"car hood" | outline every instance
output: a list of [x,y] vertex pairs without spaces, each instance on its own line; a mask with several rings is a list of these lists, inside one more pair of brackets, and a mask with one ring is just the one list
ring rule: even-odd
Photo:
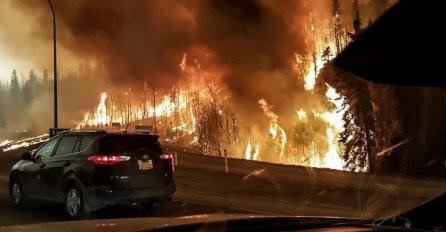
[[[119,231],[135,231],[159,229],[198,224],[214,223],[241,220],[250,220],[282,218],[284,217],[275,216],[248,214],[203,214],[201,215],[195,215],[180,217],[167,217],[163,218],[159,217],[149,218],[150,217],[140,218],[108,219],[94,220],[58,222],[34,224],[0,227],[0,231],[57,231],[61,232],[80,231],[94,231],[98,232]],[[303,219],[311,217],[285,217],[288,218]],[[339,218],[319,218],[322,219],[334,219],[338,220]]]

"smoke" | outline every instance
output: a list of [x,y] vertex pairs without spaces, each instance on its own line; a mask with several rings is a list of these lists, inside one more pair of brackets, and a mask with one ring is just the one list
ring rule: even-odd
[[[248,1],[222,1],[215,0],[201,2],[196,18],[198,34],[201,42],[206,45],[217,54],[226,71],[224,81],[239,104],[243,104],[245,112],[254,112],[258,110],[257,101],[262,98],[275,105],[280,114],[284,110],[289,110],[289,100],[294,98],[297,89],[297,83],[292,72],[290,60],[294,52],[303,53],[305,48],[303,30],[294,28],[292,26],[300,27],[301,25],[291,24],[291,17],[305,16],[303,7],[297,1],[279,1],[269,2],[252,0]],[[285,11],[280,10],[287,7],[280,6],[286,6],[291,10]]]
[[[177,82],[181,71],[178,67],[184,53],[193,53],[195,47],[203,47],[215,55],[219,63],[225,70],[223,81],[234,96],[257,110],[257,100],[264,97],[278,107],[283,100],[279,96],[295,92],[296,86],[290,63],[294,52],[303,53],[305,49],[303,32],[299,18],[307,15],[301,1],[266,1],[254,0],[238,1],[200,0],[184,1],[174,0],[152,1],[139,0],[129,1],[120,0],[114,1],[103,0],[91,1],[87,0],[69,1],[61,1],[53,0],[57,18],[59,46],[69,51],[81,60],[93,60],[104,68],[111,83],[116,86],[126,86],[137,85],[139,80],[145,78],[158,88],[169,88]],[[45,1],[21,0],[12,2],[14,8],[34,15],[36,27],[43,38],[50,44],[51,26],[50,8]],[[60,64],[69,66],[72,59],[60,58]]]
[[[113,85],[134,85],[137,79],[147,78],[160,88],[164,86],[173,85],[179,75],[179,71],[176,67],[180,61],[183,53],[192,45],[195,40],[193,32],[193,16],[188,8],[179,1],[126,1],[122,0],[114,1],[103,0],[95,1],[82,0],[78,1],[53,1],[56,13],[58,33],[58,45],[69,50],[81,60],[93,60],[98,64],[105,67],[106,73]],[[12,4],[17,8],[26,11],[32,10],[35,14],[40,15],[36,23],[45,35],[51,34],[51,16],[49,7],[46,1],[37,1],[17,1]],[[67,61],[60,57],[61,65],[70,65],[71,60]]]

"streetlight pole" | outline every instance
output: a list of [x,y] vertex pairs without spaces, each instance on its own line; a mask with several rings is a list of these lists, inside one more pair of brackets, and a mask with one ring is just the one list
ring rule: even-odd
[[58,128],[58,109],[57,90],[57,61],[56,42],[56,20],[55,13],[51,0],[48,0],[48,2],[50,6],[53,18],[53,59],[54,65],[53,63],[54,69],[54,94],[53,92],[54,98],[54,128]]

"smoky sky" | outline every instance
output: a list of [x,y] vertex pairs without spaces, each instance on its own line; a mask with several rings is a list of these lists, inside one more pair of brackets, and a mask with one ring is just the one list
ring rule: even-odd
[[[55,6],[58,30],[58,46],[68,49],[80,59],[95,59],[104,69],[111,85],[120,86],[137,85],[138,81],[144,78],[150,81],[158,88],[168,89],[179,80],[181,71],[178,66],[184,53],[188,53],[188,57],[194,57],[193,48],[202,47],[214,54],[218,66],[225,70],[221,81],[238,101],[258,110],[257,100],[264,98],[275,105],[281,105],[284,97],[290,97],[291,93],[296,92],[296,83],[291,64],[294,52],[305,53],[304,36],[298,18],[308,14],[301,1],[219,0],[191,0],[187,1],[173,0],[148,1],[144,0],[94,0],[82,0],[72,1],[52,0]],[[40,20],[35,24],[49,40],[52,28],[47,25],[50,21],[48,5],[39,0],[20,0],[13,3],[17,9],[40,15]],[[59,56],[59,64],[70,62]]]
[[[250,113],[256,106],[259,99],[263,98],[277,106],[289,102],[296,91],[296,80],[293,76],[290,61],[294,52],[304,52],[303,34],[294,33],[287,21],[287,17],[298,15],[300,9],[295,7],[296,1],[286,1],[288,6],[297,10],[291,14],[287,15],[279,8],[275,9],[259,1],[241,1],[235,0],[225,1],[213,0],[211,1],[202,1],[196,16],[197,28],[201,43],[206,45],[218,55],[220,61],[225,67],[227,72],[224,80],[233,95],[239,103],[244,103]],[[286,102],[284,96],[289,97]],[[281,1],[282,5],[285,1]]]

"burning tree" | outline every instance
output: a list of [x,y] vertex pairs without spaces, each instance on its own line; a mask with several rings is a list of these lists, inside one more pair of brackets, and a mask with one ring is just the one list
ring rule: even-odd
[[292,131],[292,136],[290,139],[293,144],[293,151],[295,162],[302,165],[310,165],[315,164],[315,160],[324,160],[324,156],[328,151],[328,143],[325,131],[328,126],[327,122],[320,117],[316,116],[313,112],[307,113],[302,109],[296,113],[299,120],[295,122]]
[[198,120],[199,124],[198,131],[199,140],[198,141],[205,155],[213,155],[222,156],[222,150],[223,122],[221,104],[218,100],[217,95],[217,89],[212,85],[208,86],[209,101],[203,102],[200,107],[198,116]]
[[341,26],[341,15],[342,11],[341,10],[341,6],[339,0],[333,0],[332,5],[333,28],[333,31],[335,40],[336,50],[336,54],[338,54],[340,53],[342,49],[341,34],[342,31]]
[[344,145],[343,158],[347,169],[358,171],[365,170],[374,171],[374,159],[372,155],[375,146],[374,141],[374,137],[375,121],[371,112],[373,112],[373,107],[367,84],[351,75],[339,71],[330,63],[321,73],[322,79],[333,85],[336,90],[340,92],[342,96],[345,96],[345,100],[342,105],[343,114],[342,118],[344,130],[341,132],[339,142]]

